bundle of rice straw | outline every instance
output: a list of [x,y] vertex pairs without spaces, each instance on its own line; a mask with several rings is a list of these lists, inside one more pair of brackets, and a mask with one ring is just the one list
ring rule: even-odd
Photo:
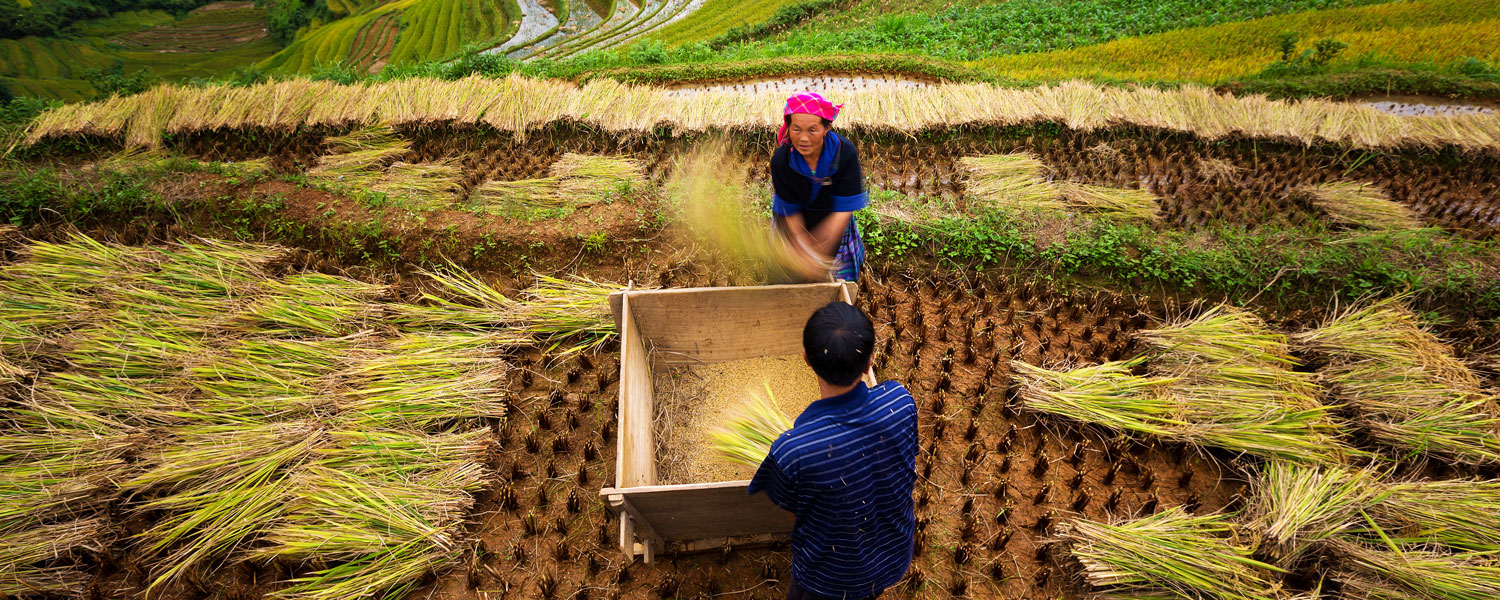
[[1129,594],[1149,597],[1216,598],[1222,600],[1271,600],[1278,597],[1280,587],[1270,579],[1270,573],[1282,570],[1251,558],[1255,550],[1253,542],[1242,537],[1225,515],[1194,516],[1178,506],[1140,519],[1112,525],[1082,519],[1065,524],[1061,537],[1071,542],[1071,552],[1084,566],[1083,578],[1091,585]]
[[1500,463],[1500,409],[1495,398],[1483,390],[1479,378],[1449,348],[1423,327],[1418,317],[1401,304],[1401,296],[1346,310],[1320,327],[1294,336],[1297,343],[1328,358],[1330,363],[1320,373],[1338,398],[1356,410],[1358,425],[1374,439],[1411,458],[1433,455],[1464,464]]
[[722,428],[712,433],[712,447],[724,460],[757,466],[766,458],[773,442],[783,433],[791,428],[792,422],[776,405],[769,383],[766,383],[764,395],[752,395],[750,401],[743,405],[736,415],[727,420]]
[[1422,224],[1411,209],[1390,199],[1384,191],[1369,183],[1340,181],[1300,188],[1296,191],[1305,195],[1321,210],[1337,223],[1379,230],[1396,231],[1422,228]]
[[1338,439],[1342,429],[1318,398],[1318,390],[1312,375],[1291,370],[1298,364],[1290,355],[1286,337],[1270,330],[1264,321],[1248,311],[1220,304],[1197,317],[1139,334],[1145,341],[1159,351],[1152,361],[1153,372],[1176,379],[1171,389],[1182,421],[1190,424],[1190,437],[1201,443],[1268,458],[1334,464],[1353,451]]
[[1370,470],[1356,470],[1283,461],[1270,461],[1251,482],[1252,491],[1246,512],[1246,522],[1271,544],[1265,551],[1283,564],[1288,564],[1303,555],[1309,548],[1335,538],[1345,531],[1365,525],[1361,513],[1383,502],[1391,493],[1382,488],[1378,480],[1379,474]]

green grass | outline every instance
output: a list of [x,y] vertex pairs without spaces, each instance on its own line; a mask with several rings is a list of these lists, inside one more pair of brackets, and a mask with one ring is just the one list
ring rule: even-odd
[[[1495,320],[1500,314],[1500,282],[1489,265],[1500,261],[1500,248],[1492,241],[1472,242],[1432,229],[1394,233],[1337,231],[1313,227],[1248,229],[1226,224],[1197,231],[1165,230],[1079,216],[1058,222],[1039,222],[1035,217],[995,209],[970,216],[941,216],[916,222],[886,218],[869,210],[856,213],[872,261],[939,263],[952,267],[1022,273],[1045,280],[1098,283],[1139,290],[1176,290],[1209,299],[1258,298],[1264,302],[1290,306],[1323,306],[1335,299],[1348,300],[1412,290],[1415,303]],[[878,191],[871,196],[875,203],[914,203],[900,194]]]

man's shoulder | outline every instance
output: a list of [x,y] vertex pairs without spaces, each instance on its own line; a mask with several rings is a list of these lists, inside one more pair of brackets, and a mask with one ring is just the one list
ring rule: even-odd
[[908,404],[914,404],[914,400],[908,390],[899,382],[892,380],[886,380],[869,389],[872,404],[880,404],[892,402]]

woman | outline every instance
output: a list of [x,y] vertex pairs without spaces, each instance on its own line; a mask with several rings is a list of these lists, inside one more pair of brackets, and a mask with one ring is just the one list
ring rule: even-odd
[[797,269],[804,280],[826,279],[828,275],[847,281],[857,281],[864,259],[864,246],[852,213],[869,204],[857,150],[853,143],[832,131],[829,127],[843,105],[834,105],[817,93],[801,92],[788,98],[784,110],[784,121],[778,132],[778,145],[771,159],[770,171],[773,188],[773,213],[777,229],[804,262]]

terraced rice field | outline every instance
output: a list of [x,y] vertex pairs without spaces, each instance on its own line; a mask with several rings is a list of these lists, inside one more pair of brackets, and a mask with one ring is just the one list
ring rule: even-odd
[[[0,593],[27,597],[152,598],[781,598],[791,570],[785,543],[660,556],[649,565],[619,552],[620,523],[598,496],[614,480],[620,361],[606,295],[615,289],[757,284],[757,274],[693,228],[692,204],[721,201],[765,224],[769,155],[783,88],[699,90],[691,97],[652,87],[477,78],[351,85],[294,80],[243,87],[165,87],[132,98],[64,107],[41,116],[1,184],[44,191],[45,204],[0,233],[0,490],[23,510],[0,511]],[[1397,598],[1472,600],[1500,595],[1500,527],[1500,300],[1493,242],[1500,233],[1500,122],[1489,113],[1401,117],[1349,103],[1226,97],[1201,88],[1123,90],[1076,83],[1027,89],[911,82],[849,90],[830,77],[830,95],[849,104],[836,127],[858,147],[873,206],[857,216],[872,249],[893,250],[892,231],[955,242],[870,256],[856,301],[875,323],[875,374],[906,384],[919,405],[915,562],[884,598],[1192,598],[1242,600]],[[1169,245],[1211,247],[1228,236],[1374,250],[1359,268],[1392,274],[1375,285],[1347,287],[1327,262],[1285,262],[1233,296],[1175,271],[1139,276]],[[365,57],[410,13],[408,4],[362,24],[347,39]],[[671,19],[665,4],[616,7],[618,34]],[[1228,279],[1282,255],[1258,246],[1209,266]],[[1467,260],[1426,280],[1402,260],[1426,254]],[[959,243],[994,258],[965,263]],[[1049,263],[1088,263],[1077,277]],[[1111,245],[1126,234],[1158,245]]]
[[402,0],[380,4],[357,14],[333,21],[302,36],[284,49],[258,64],[263,68],[293,73],[308,72],[318,66],[342,61],[369,70],[392,63],[407,64],[450,58],[468,45],[489,46],[509,38],[523,20],[514,0],[466,0],[462,2],[448,2],[440,0]]
[[170,53],[188,53],[211,52],[249,43],[266,38],[268,33],[263,10],[257,10],[252,2],[217,2],[191,11],[185,20],[172,24],[122,35],[110,41],[128,50]]

